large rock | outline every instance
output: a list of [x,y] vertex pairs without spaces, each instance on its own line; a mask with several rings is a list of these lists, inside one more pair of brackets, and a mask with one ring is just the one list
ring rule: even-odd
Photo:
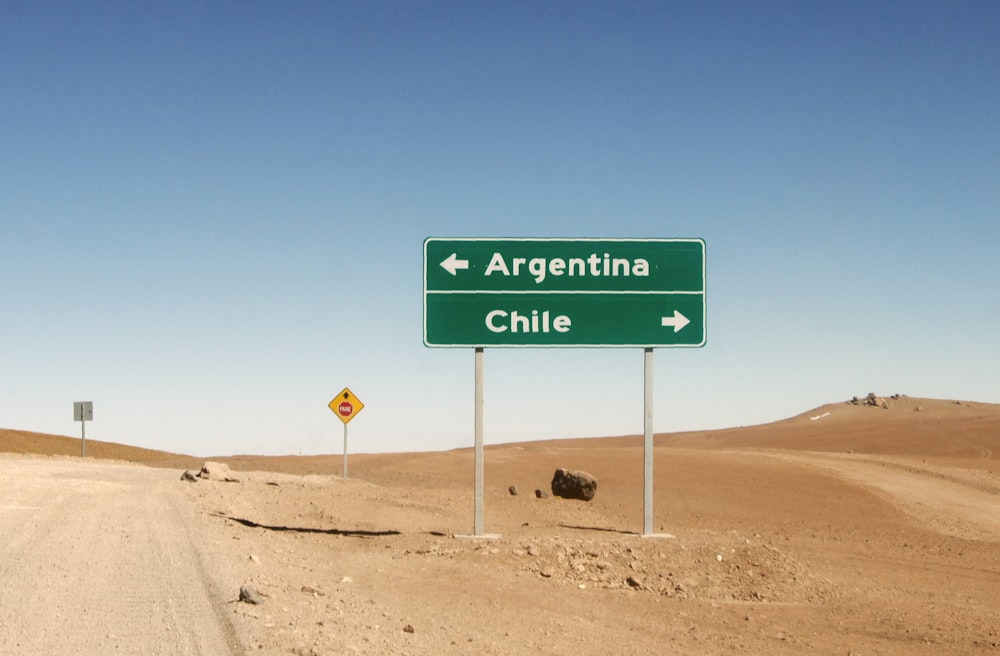
[[221,463],[210,461],[204,463],[199,475],[200,478],[204,479],[229,482],[239,482],[238,478],[234,477],[228,465]]
[[586,472],[580,471],[571,471],[560,467],[555,472],[551,485],[552,493],[558,497],[588,501],[592,500],[596,493],[598,482],[593,476]]

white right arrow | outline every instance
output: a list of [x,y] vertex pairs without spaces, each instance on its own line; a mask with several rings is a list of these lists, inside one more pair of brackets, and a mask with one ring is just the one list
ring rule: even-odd
[[439,264],[453,276],[457,275],[457,270],[467,270],[469,267],[469,260],[458,259],[457,253],[453,253]]
[[673,327],[674,333],[678,332],[691,322],[690,320],[678,311],[675,309],[672,317],[662,317],[661,324],[664,327]]

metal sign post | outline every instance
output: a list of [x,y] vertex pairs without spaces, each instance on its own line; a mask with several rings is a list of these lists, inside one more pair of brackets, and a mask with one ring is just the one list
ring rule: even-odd
[[350,389],[345,387],[340,393],[331,400],[328,406],[343,422],[343,478],[346,480],[348,476],[348,467],[347,463],[348,449],[348,423],[364,408],[364,404],[352,393]]
[[93,403],[89,402],[74,402],[74,421],[80,421],[82,434],[81,439],[81,457],[86,457],[86,444],[85,429],[86,421],[93,421]]
[[479,537],[484,536],[484,422],[483,418],[484,410],[484,348],[475,348],[475,408],[474,412],[475,432],[475,501],[474,536]]
[[429,238],[424,241],[423,342],[428,347],[474,347],[476,352],[475,432],[476,454],[476,536],[482,535],[483,475],[483,347],[639,347],[644,349],[644,537],[653,534],[653,347],[703,347],[706,342],[706,295],[705,242],[700,239],[591,239]]
[[343,472],[342,476],[345,481],[348,477],[348,466],[347,462],[348,456],[348,426],[346,421],[343,426]]
[[654,457],[653,440],[653,412],[654,400],[653,389],[654,357],[652,348],[645,348],[644,353],[644,513],[643,536],[653,535],[653,461]]

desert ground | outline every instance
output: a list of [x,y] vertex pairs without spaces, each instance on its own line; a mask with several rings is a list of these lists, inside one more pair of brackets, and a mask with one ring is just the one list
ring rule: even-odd
[[[206,460],[88,440],[85,459],[76,439],[0,429],[0,654],[709,654],[959,655],[1000,653],[1000,405],[895,396],[875,404],[836,402],[774,424],[655,437],[655,529],[668,537],[643,537],[642,436],[487,445],[486,453],[485,529],[494,539],[470,539],[474,521],[473,450],[402,454],[351,454],[348,480],[343,480],[341,457],[212,457],[230,468],[229,477],[180,480],[183,471],[198,472]],[[592,502],[536,497],[559,467],[590,472],[599,482]],[[240,601],[241,586],[258,593],[257,604]]]

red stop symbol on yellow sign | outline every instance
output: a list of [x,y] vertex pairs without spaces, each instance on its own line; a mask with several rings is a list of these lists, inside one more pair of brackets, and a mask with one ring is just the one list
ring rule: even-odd
[[364,408],[364,404],[353,394],[349,388],[344,388],[337,396],[332,399],[328,405],[333,412],[346,424],[352,419]]

